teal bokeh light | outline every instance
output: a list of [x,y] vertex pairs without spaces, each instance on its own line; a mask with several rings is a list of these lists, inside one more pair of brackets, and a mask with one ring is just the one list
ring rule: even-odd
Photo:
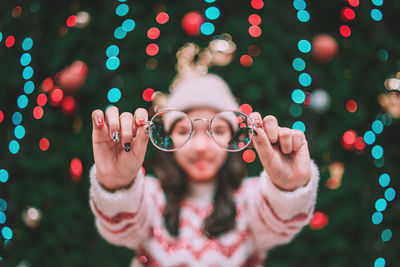
[[301,73],[298,78],[299,82],[302,86],[306,87],[311,85],[312,80],[311,76],[307,73]]
[[4,212],[2,211],[0,211],[0,224],[4,224],[6,221],[6,216]]
[[384,187],[388,186],[390,182],[390,178],[389,174],[385,173],[381,175],[380,174],[379,181],[380,185],[383,187]]
[[122,27],[123,26],[120,26],[116,28],[114,32],[114,37],[117,39],[121,39],[126,38],[124,37],[128,34],[127,33]]
[[383,0],[372,0],[370,1],[374,4],[372,5],[378,6],[382,6],[383,4]]
[[9,227],[5,226],[4,228],[3,226],[2,233],[3,237],[7,240],[9,240],[13,237],[13,233],[11,229]]
[[34,91],[35,87],[34,83],[32,82],[34,81],[26,81],[24,85],[24,91],[26,94],[30,94]]
[[205,15],[208,19],[213,20],[217,19],[220,15],[220,10],[216,7],[210,7],[206,9],[205,14]]
[[135,27],[135,21],[131,19],[127,19],[122,23],[122,27],[124,31],[128,32],[132,31]]
[[200,28],[201,32],[205,35],[209,35],[213,34],[215,30],[215,26],[211,23],[210,22],[206,22],[202,24]]
[[31,62],[31,55],[29,53],[25,53],[21,56],[20,61],[20,62],[22,66],[26,66],[30,64]]
[[305,61],[303,59],[299,58],[295,58],[292,63],[293,68],[297,71],[303,71],[305,69],[306,65]]
[[5,210],[6,212],[7,207],[7,203],[4,199],[0,199],[0,211],[4,212]]
[[392,231],[390,229],[386,229],[382,231],[381,238],[383,242],[385,242],[389,241],[392,237]]
[[117,88],[113,88],[108,91],[108,96],[107,94],[108,100],[112,103],[114,103],[119,101],[121,97],[121,91]]
[[306,2],[303,0],[294,0],[293,2],[293,6],[295,9],[301,11],[299,10],[304,10],[306,7]]
[[386,263],[384,258],[380,257],[381,258],[377,258],[374,263],[374,267],[384,267]]
[[7,170],[3,169],[0,169],[0,182],[4,183],[7,182],[8,178],[9,178],[9,174],[8,174]]
[[25,80],[30,80],[28,79],[32,78],[33,74],[33,68],[29,66],[28,66],[24,68],[22,75]]
[[120,61],[118,57],[111,57],[107,59],[106,64],[107,69],[111,70],[115,70],[118,69],[119,65],[120,65]]
[[116,11],[115,11],[118,16],[122,16],[121,17],[126,15],[129,11],[129,6],[126,4],[121,4],[117,6]]
[[380,145],[376,145],[372,148],[371,153],[374,159],[379,159],[383,157],[384,150],[383,149]]
[[366,144],[370,145],[374,143],[376,139],[376,137],[374,133],[372,131],[368,130],[364,135],[364,140]]
[[19,96],[17,100],[17,104],[20,109],[24,109],[28,104],[29,101],[27,96],[23,94]]
[[396,195],[396,193],[394,189],[393,188],[390,188],[386,189],[386,190],[384,194],[386,200],[390,202],[391,201],[393,201]]
[[21,113],[17,111],[18,112],[15,112],[12,116],[12,121],[14,125],[19,125],[22,121],[22,115]]
[[295,89],[292,93],[292,95],[291,96],[293,101],[298,104],[302,104],[305,100],[306,96],[303,90],[299,89]]
[[308,11],[304,10],[299,10],[297,13],[297,17],[300,22],[308,22],[310,19],[310,15]]
[[382,12],[378,9],[373,9],[371,12],[371,18],[376,21],[381,21],[383,17]]
[[25,38],[22,43],[22,47],[24,51],[25,50],[26,51],[31,49],[33,45],[33,41],[32,39],[28,37],[29,38]]
[[387,206],[387,201],[385,199],[381,198],[379,199],[375,202],[375,207],[377,211],[381,212],[385,210]]
[[307,40],[300,40],[298,43],[298,47],[299,51],[303,53],[307,53],[311,51],[311,43]]
[[372,124],[372,130],[377,134],[378,134],[382,133],[384,125],[383,124],[380,120],[375,120]]
[[111,45],[106,49],[106,53],[107,57],[114,57],[118,56],[119,52],[119,47],[116,45]]
[[383,214],[380,212],[375,212],[372,216],[372,220],[373,224],[378,225],[376,224],[380,224],[383,220]]
[[292,129],[296,129],[301,131],[304,132],[305,132],[306,128],[304,123],[301,121],[297,121],[292,125]]
[[20,149],[20,145],[19,144],[16,140],[11,140],[13,141],[10,141],[9,145],[9,149],[10,153],[15,154],[17,154],[18,153]]
[[17,125],[19,126],[16,126],[14,130],[14,134],[17,139],[22,139],[25,135],[26,132],[24,127],[21,125]]

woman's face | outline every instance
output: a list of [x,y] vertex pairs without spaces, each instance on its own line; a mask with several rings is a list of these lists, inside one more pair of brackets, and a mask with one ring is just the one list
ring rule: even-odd
[[[202,120],[194,121],[195,119],[200,118],[211,120],[217,112],[210,108],[196,108],[187,113],[189,117],[193,122],[194,130],[195,132],[191,139],[181,148],[173,153],[176,161],[192,181],[210,181],[215,179],[218,172],[227,158],[228,152],[217,145],[208,134],[209,124]],[[177,121],[171,134],[176,135],[183,131],[190,131],[185,125],[181,125]],[[230,128],[228,121],[222,121],[218,123],[219,134],[229,130]]]

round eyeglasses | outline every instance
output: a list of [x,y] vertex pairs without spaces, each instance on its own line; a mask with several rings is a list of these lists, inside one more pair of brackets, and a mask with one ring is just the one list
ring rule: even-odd
[[197,118],[192,121],[186,113],[176,110],[163,110],[153,116],[151,120],[144,123],[148,125],[146,130],[153,145],[160,150],[168,152],[176,151],[181,148],[191,139],[195,132],[193,128],[193,122],[198,121],[206,121],[209,125],[207,133],[214,141],[218,146],[225,150],[232,152],[240,151],[247,147],[251,142],[253,137],[256,133],[254,129],[256,126],[249,117],[244,113],[237,111],[230,110],[219,112],[210,120],[202,118]]

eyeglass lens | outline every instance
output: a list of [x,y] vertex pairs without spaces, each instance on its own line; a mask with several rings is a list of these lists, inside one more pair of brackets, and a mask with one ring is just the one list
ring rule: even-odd
[[[159,149],[165,151],[173,151],[177,150],[186,144],[193,134],[193,123],[185,112],[169,110],[158,113],[153,117],[149,126],[149,136],[152,143]],[[209,134],[213,138],[217,145],[226,150],[231,151],[239,151],[246,147],[251,141],[253,134],[251,122],[248,116],[243,113],[235,111],[226,111],[216,114],[210,122]]]

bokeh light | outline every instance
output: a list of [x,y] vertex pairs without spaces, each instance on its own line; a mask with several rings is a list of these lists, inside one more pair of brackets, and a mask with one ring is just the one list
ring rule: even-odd
[[30,38],[28,37],[24,39],[22,43],[22,47],[24,51],[25,50],[26,51],[31,49],[33,45],[33,40]]
[[106,49],[106,53],[107,57],[117,57],[119,53],[119,47],[116,45],[111,45]]
[[291,96],[293,101],[298,104],[302,104],[304,102],[305,98],[305,94],[303,90],[300,89],[296,89],[293,91]]
[[394,199],[396,195],[396,193],[394,189],[392,188],[388,188],[387,190],[386,188],[386,192],[385,190],[384,196],[387,201],[391,201],[394,200]]
[[215,26],[213,24],[209,22],[206,22],[202,24],[200,28],[201,33],[203,33],[205,35],[209,35],[213,34],[215,30]]
[[27,96],[22,94],[22,95],[19,96],[17,100],[17,105],[20,109],[24,109],[28,104],[29,100]]
[[380,257],[381,258],[377,258],[374,263],[374,267],[384,267],[386,263],[384,258]]
[[130,19],[126,19],[122,24],[122,26],[121,26],[124,31],[128,32],[132,31],[135,27],[135,25],[136,25],[134,20]]
[[381,223],[383,220],[383,214],[380,212],[374,212],[374,214],[373,214],[371,219],[373,223],[374,224],[376,225]]
[[350,20],[354,20],[355,18],[355,14],[354,10],[348,7],[344,7],[342,10],[342,15],[344,19],[349,21]]
[[242,55],[240,58],[240,64],[244,67],[249,67],[253,64],[253,60],[251,56],[247,55]]
[[383,132],[383,127],[384,127],[383,123],[379,120],[375,120],[372,124],[372,130],[377,134],[379,134]]
[[306,2],[303,0],[294,0],[293,2],[293,6],[296,10],[301,11],[299,10],[304,10],[306,7]]
[[386,209],[387,205],[387,201],[385,199],[381,198],[379,199],[375,202],[375,209],[380,212],[384,211]]
[[253,14],[249,16],[248,19],[249,23],[252,25],[259,25],[261,22],[261,18],[260,16],[256,14]]
[[39,148],[43,151],[47,151],[49,147],[50,143],[49,145],[49,140],[46,138],[41,138],[39,142]]
[[35,87],[34,83],[31,81],[26,81],[24,85],[24,91],[26,94],[30,94],[34,91]]
[[14,112],[12,116],[12,123],[15,125],[19,125],[21,123],[23,118],[21,113],[17,111],[18,112]]
[[83,171],[83,168],[81,160],[78,158],[73,158],[71,161],[70,166],[70,170],[71,176],[73,180],[78,181],[81,179]]
[[354,146],[357,150],[361,150],[360,151],[365,149],[366,145],[364,140],[363,137],[357,137],[355,143],[354,142]]
[[376,139],[376,137],[374,133],[372,131],[368,130],[364,135],[364,139],[366,143],[366,144],[370,145],[374,143]]
[[158,38],[160,35],[160,30],[156,27],[151,27],[147,32],[147,36],[148,38],[153,40]]
[[390,229],[386,229],[382,231],[381,238],[383,242],[386,242],[390,240],[392,236],[392,231]]
[[220,11],[217,7],[211,6],[213,7],[208,7],[205,12],[205,15],[208,19],[213,20],[217,19],[220,15]]
[[295,58],[292,63],[293,68],[297,71],[303,71],[305,69],[306,65],[305,61],[303,59],[299,58]]
[[42,93],[38,95],[37,99],[37,103],[39,106],[43,106],[46,105],[47,101],[47,99],[48,99],[46,94],[44,93]]
[[[2,212],[6,211],[7,207],[7,203],[4,199],[0,199],[0,211],[4,211]],[[0,171],[1,173],[1,169]],[[1,181],[1,177],[0,179]]]
[[0,182],[4,183],[8,181],[9,175],[7,171],[8,170],[2,169],[0,169]]
[[15,43],[15,37],[13,36],[8,36],[5,41],[5,44],[7,48],[8,48],[12,47]]
[[246,149],[243,153],[242,157],[245,162],[247,163],[251,163],[255,160],[256,156],[255,152],[254,151],[250,149]]
[[355,143],[357,135],[355,131],[351,130],[349,130],[345,132],[342,137],[342,144],[345,149],[351,149]]
[[117,6],[115,13],[119,16],[121,16],[121,17],[126,15],[129,11],[129,6],[126,4],[121,4]]
[[255,25],[251,26],[249,28],[249,35],[255,38],[259,37],[260,36],[262,32],[260,27]]
[[150,56],[154,56],[158,54],[159,50],[159,46],[157,44],[153,43],[149,44],[146,48],[146,54]]
[[42,82],[41,87],[41,88],[44,92],[48,92],[51,91],[54,87],[54,83],[52,79],[53,78],[47,78]]
[[357,108],[357,103],[353,100],[348,100],[346,104],[346,108],[348,112],[352,113],[356,112]]
[[22,75],[25,80],[29,80],[33,75],[33,68],[29,66],[28,66],[24,68],[23,71]]
[[117,39],[121,39],[126,38],[124,37],[128,34],[127,33],[122,26],[120,26],[116,28],[114,32],[114,37]]
[[340,34],[344,37],[349,37],[351,34],[351,29],[346,25],[341,25],[339,31],[340,29]]
[[305,124],[301,121],[297,121],[293,123],[292,128],[292,129],[296,129],[301,131],[304,132],[305,132],[306,129]]
[[317,211],[314,213],[309,225],[311,229],[316,230],[318,230],[323,228],[327,226],[329,219],[326,213],[319,211]]
[[62,109],[65,114],[69,115],[74,113],[77,107],[77,104],[75,98],[71,96],[66,96],[63,100],[61,104]]
[[308,22],[310,19],[310,15],[308,11],[304,10],[299,10],[297,13],[297,17],[300,22]]
[[300,40],[298,43],[298,47],[299,51],[303,53],[307,53],[311,51],[311,43],[309,41],[305,40]]
[[77,23],[77,17],[76,15],[72,15],[70,16],[69,16],[66,22],[67,26],[70,27],[74,27]]
[[158,15],[157,13],[156,20],[159,24],[163,24],[167,23],[169,19],[169,15],[165,12],[160,12]]
[[239,110],[247,115],[250,115],[253,111],[252,107],[251,106],[251,105],[244,103],[246,104],[242,104],[239,109]]
[[8,227],[6,226],[2,228],[2,234],[4,238],[4,239],[9,240],[13,237],[13,233],[11,229]]
[[4,117],[4,113],[0,110],[0,123],[3,122]]
[[20,59],[20,62],[22,66],[26,66],[30,64],[31,62],[31,55],[29,53],[26,53],[22,54],[22,55]]
[[376,145],[372,148],[371,153],[374,159],[379,159],[383,157],[383,153],[384,153],[383,149],[380,145]]
[[311,85],[312,80],[311,76],[307,73],[301,73],[298,78],[299,83],[303,86],[306,87]]
[[115,70],[119,68],[120,62],[119,58],[114,56],[113,57],[109,57],[106,62],[106,65],[107,69],[111,70]]
[[107,96],[108,100],[112,103],[118,102],[121,98],[121,91],[117,88],[113,88],[109,90]]
[[41,119],[43,117],[44,113],[44,111],[42,107],[38,106],[36,106],[33,110],[33,117],[36,119]]
[[296,104],[292,104],[289,109],[289,113],[294,117],[296,117],[296,118],[301,116],[303,110],[301,106],[302,105]]
[[25,135],[26,132],[24,127],[21,125],[17,125],[19,126],[16,126],[14,130],[14,134],[17,139],[22,139]]
[[261,9],[264,5],[264,4],[263,0],[252,0],[251,2],[251,6],[255,9]]
[[378,9],[373,9],[371,12],[371,18],[376,21],[381,21],[383,17],[382,12]]
[[64,96],[64,94],[62,90],[58,88],[55,88],[52,92],[51,90],[50,96],[51,104],[55,106],[59,105],[61,102]]
[[390,182],[390,178],[389,174],[385,173],[381,175],[380,174],[379,181],[380,185],[383,187],[384,187],[388,186]]
[[153,98],[153,94],[155,93],[154,89],[150,88],[148,88],[144,90],[142,95],[144,100],[148,102],[151,102]]
[[9,147],[9,151],[13,154],[14,154],[18,153],[20,149],[20,145],[19,144],[16,140],[12,140],[11,142],[10,140]]
[[353,7],[358,7],[359,5],[359,0],[348,0],[349,5]]

